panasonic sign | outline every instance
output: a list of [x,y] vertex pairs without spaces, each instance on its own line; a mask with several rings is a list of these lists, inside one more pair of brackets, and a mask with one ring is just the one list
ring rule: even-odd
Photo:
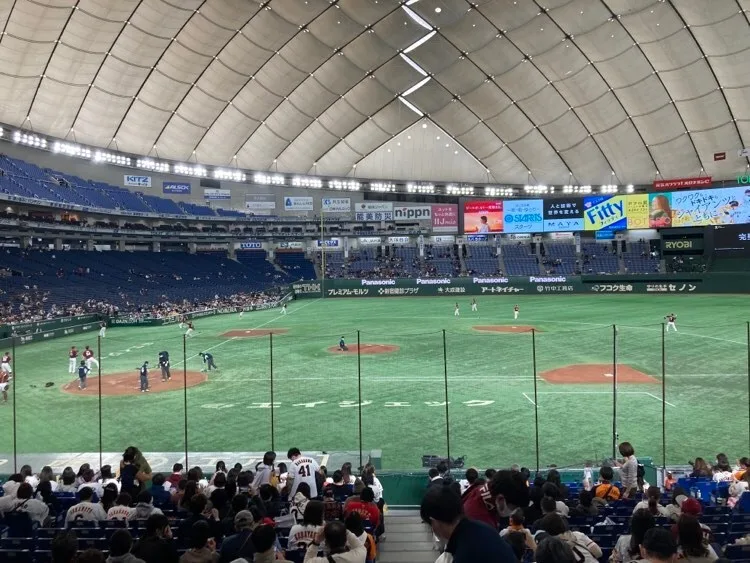
[[566,283],[566,277],[562,276],[548,277],[541,277],[529,276],[529,283]]
[[444,278],[426,279],[416,278],[416,285],[447,285],[451,284],[451,280],[448,278]]
[[361,279],[361,286],[396,286],[396,279],[371,280]]
[[509,278],[505,277],[484,278],[480,278],[474,277],[472,282],[475,284],[504,284],[509,283]]

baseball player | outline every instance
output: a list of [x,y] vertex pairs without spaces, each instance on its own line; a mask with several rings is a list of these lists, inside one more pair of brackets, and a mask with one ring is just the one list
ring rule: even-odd
[[75,346],[72,346],[69,352],[69,374],[73,374],[76,373],[77,362],[78,352]]
[[100,322],[100,326],[99,337],[101,338],[105,338],[107,326],[106,321],[102,321]]
[[92,368],[92,364],[96,364],[97,370],[99,367],[99,363],[95,356],[93,352],[87,344],[82,354],[87,367],[90,371]]
[[203,359],[204,367],[201,372],[210,371],[211,369],[218,370],[218,369],[213,360],[213,355],[207,352],[206,353],[200,352],[199,355]]
[[475,298],[473,298],[471,304],[471,311],[473,312],[477,312],[477,303]]
[[669,332],[671,326],[671,328],[676,332],[677,332],[677,328],[675,323],[676,319],[676,317],[674,313],[670,313],[664,317],[667,321],[666,332]]
[[158,359],[159,365],[161,369],[161,373],[162,381],[167,381],[171,380],[169,353],[167,351],[163,351],[158,353]]
[[459,305],[456,301],[455,305],[454,314],[455,317],[459,317],[460,316]]
[[339,350],[342,351],[348,351],[348,348],[345,343],[344,336],[341,336],[339,343]]
[[184,329],[185,327],[185,318],[183,315],[179,315],[179,323],[178,327],[181,329]]
[[188,320],[187,325],[187,330],[185,334],[186,337],[193,337],[194,333],[194,327],[192,322]]
[[0,374],[0,392],[2,393],[3,403],[7,403],[8,397],[7,390],[10,384],[9,381],[10,375],[6,372],[2,371]]
[[140,384],[140,391],[143,393],[149,391],[148,372],[148,361],[144,361],[143,365],[139,368]]
[[78,368],[79,386],[79,390],[85,390],[87,386],[87,377],[91,369],[86,365],[86,361],[82,360]]
[[514,315],[514,319],[518,319],[520,309],[518,304],[515,304],[513,308]]
[[281,311],[282,315],[286,315],[287,313],[287,306],[285,302],[283,305],[282,303]]
[[5,374],[10,378],[12,375],[12,370],[11,366],[12,358],[9,352],[6,352],[0,360],[0,373]]

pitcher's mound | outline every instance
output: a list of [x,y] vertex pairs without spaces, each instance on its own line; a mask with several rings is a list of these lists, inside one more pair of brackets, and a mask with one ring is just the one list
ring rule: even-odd
[[540,332],[536,327],[527,325],[485,325],[481,326],[473,326],[472,328],[477,331],[484,332],[514,333],[523,333],[530,332],[533,330]]
[[[614,368],[612,364],[574,364],[542,372],[541,377],[549,383],[556,384],[612,384],[614,379]],[[617,383],[631,384],[638,383],[657,383],[656,379],[625,364],[617,364]]]
[[271,329],[257,329],[237,330],[233,330],[223,333],[221,337],[232,338],[243,338],[264,337],[270,334],[278,335],[287,333],[289,329],[281,328],[275,328]]
[[386,344],[371,344],[363,343],[359,345],[347,345],[348,351],[341,351],[338,346],[332,346],[327,348],[327,352],[339,355],[354,355],[359,354],[364,355],[387,354],[396,352],[401,349],[399,346]]
[[[140,377],[136,370],[132,372],[103,375],[101,379],[101,396],[119,396],[140,394]],[[184,389],[185,383],[182,370],[173,370],[171,380],[167,382],[161,381],[161,373],[159,369],[151,369],[149,376],[149,393],[157,393],[171,391],[180,391]],[[87,388],[83,390],[78,389],[79,381],[76,379],[60,387],[63,392],[75,395],[92,396],[97,396],[99,392],[99,381],[97,377],[89,377],[87,381]],[[187,371],[187,388],[194,387],[207,381],[208,377],[206,373],[195,371]]]

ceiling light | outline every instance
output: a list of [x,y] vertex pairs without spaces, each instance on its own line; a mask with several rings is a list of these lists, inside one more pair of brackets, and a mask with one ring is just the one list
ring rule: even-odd
[[437,7],[434,9],[435,13],[441,13],[442,9],[439,7]]

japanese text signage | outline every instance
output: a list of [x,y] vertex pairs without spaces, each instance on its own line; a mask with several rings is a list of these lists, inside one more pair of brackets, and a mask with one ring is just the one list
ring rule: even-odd
[[152,183],[150,176],[132,175],[124,175],[124,185],[131,187],[151,187]]
[[583,198],[560,198],[544,200],[543,205],[543,215],[544,225],[544,232],[566,231],[570,232],[583,230],[584,226],[583,221]]
[[458,231],[458,206],[453,204],[447,204],[445,205],[432,205],[432,228],[433,232],[450,232],[454,233]]
[[504,202],[503,213],[504,213],[503,226],[504,233],[524,233],[543,232],[544,228],[543,219],[543,200],[537,199],[535,200],[508,200]]

